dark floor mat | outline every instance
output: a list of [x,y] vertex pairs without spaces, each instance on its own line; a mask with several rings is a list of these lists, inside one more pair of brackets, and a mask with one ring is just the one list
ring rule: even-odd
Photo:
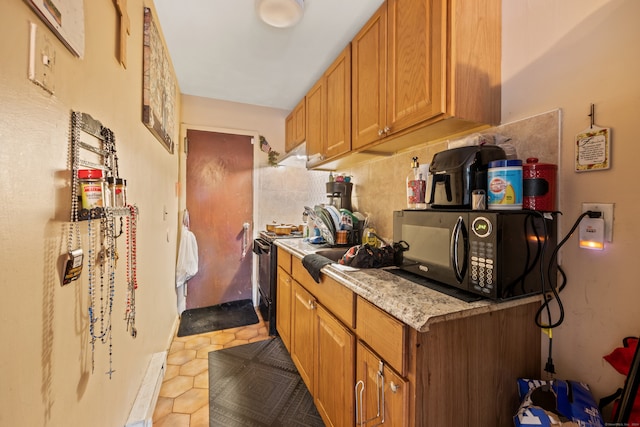
[[177,337],[186,336],[249,325],[258,323],[259,320],[251,300],[248,299],[224,303],[219,305],[208,307],[185,310],[181,316]]
[[313,400],[280,338],[274,338],[263,341],[211,352],[209,354],[209,393],[210,427],[269,427],[273,426],[320,427],[324,424],[314,405]]

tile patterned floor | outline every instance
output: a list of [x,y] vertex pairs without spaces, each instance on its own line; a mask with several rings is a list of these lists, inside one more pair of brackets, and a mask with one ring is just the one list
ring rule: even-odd
[[165,375],[161,388],[153,417],[153,427],[209,427],[208,364],[208,352],[263,340],[269,338],[266,325],[258,311],[259,323],[247,326],[185,337],[174,336],[167,358]]

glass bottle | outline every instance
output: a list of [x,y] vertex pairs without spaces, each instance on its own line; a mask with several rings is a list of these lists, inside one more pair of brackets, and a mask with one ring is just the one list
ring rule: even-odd
[[419,167],[418,157],[412,157],[411,169],[406,179],[407,189],[407,209],[418,210],[427,208],[427,204],[425,203],[426,187],[426,182],[422,173]]

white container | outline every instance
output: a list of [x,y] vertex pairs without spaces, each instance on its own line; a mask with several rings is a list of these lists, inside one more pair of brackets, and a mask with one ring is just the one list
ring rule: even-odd
[[522,160],[497,160],[489,163],[487,187],[487,205],[488,209],[503,210],[515,210],[522,209],[523,193],[523,183]]

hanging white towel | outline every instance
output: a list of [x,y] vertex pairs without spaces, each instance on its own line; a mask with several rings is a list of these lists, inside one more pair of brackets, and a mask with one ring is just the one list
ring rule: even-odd
[[176,269],[176,286],[179,287],[181,286],[198,272],[198,248],[195,236],[186,226],[183,226],[181,235],[181,239],[178,253],[178,257]]

